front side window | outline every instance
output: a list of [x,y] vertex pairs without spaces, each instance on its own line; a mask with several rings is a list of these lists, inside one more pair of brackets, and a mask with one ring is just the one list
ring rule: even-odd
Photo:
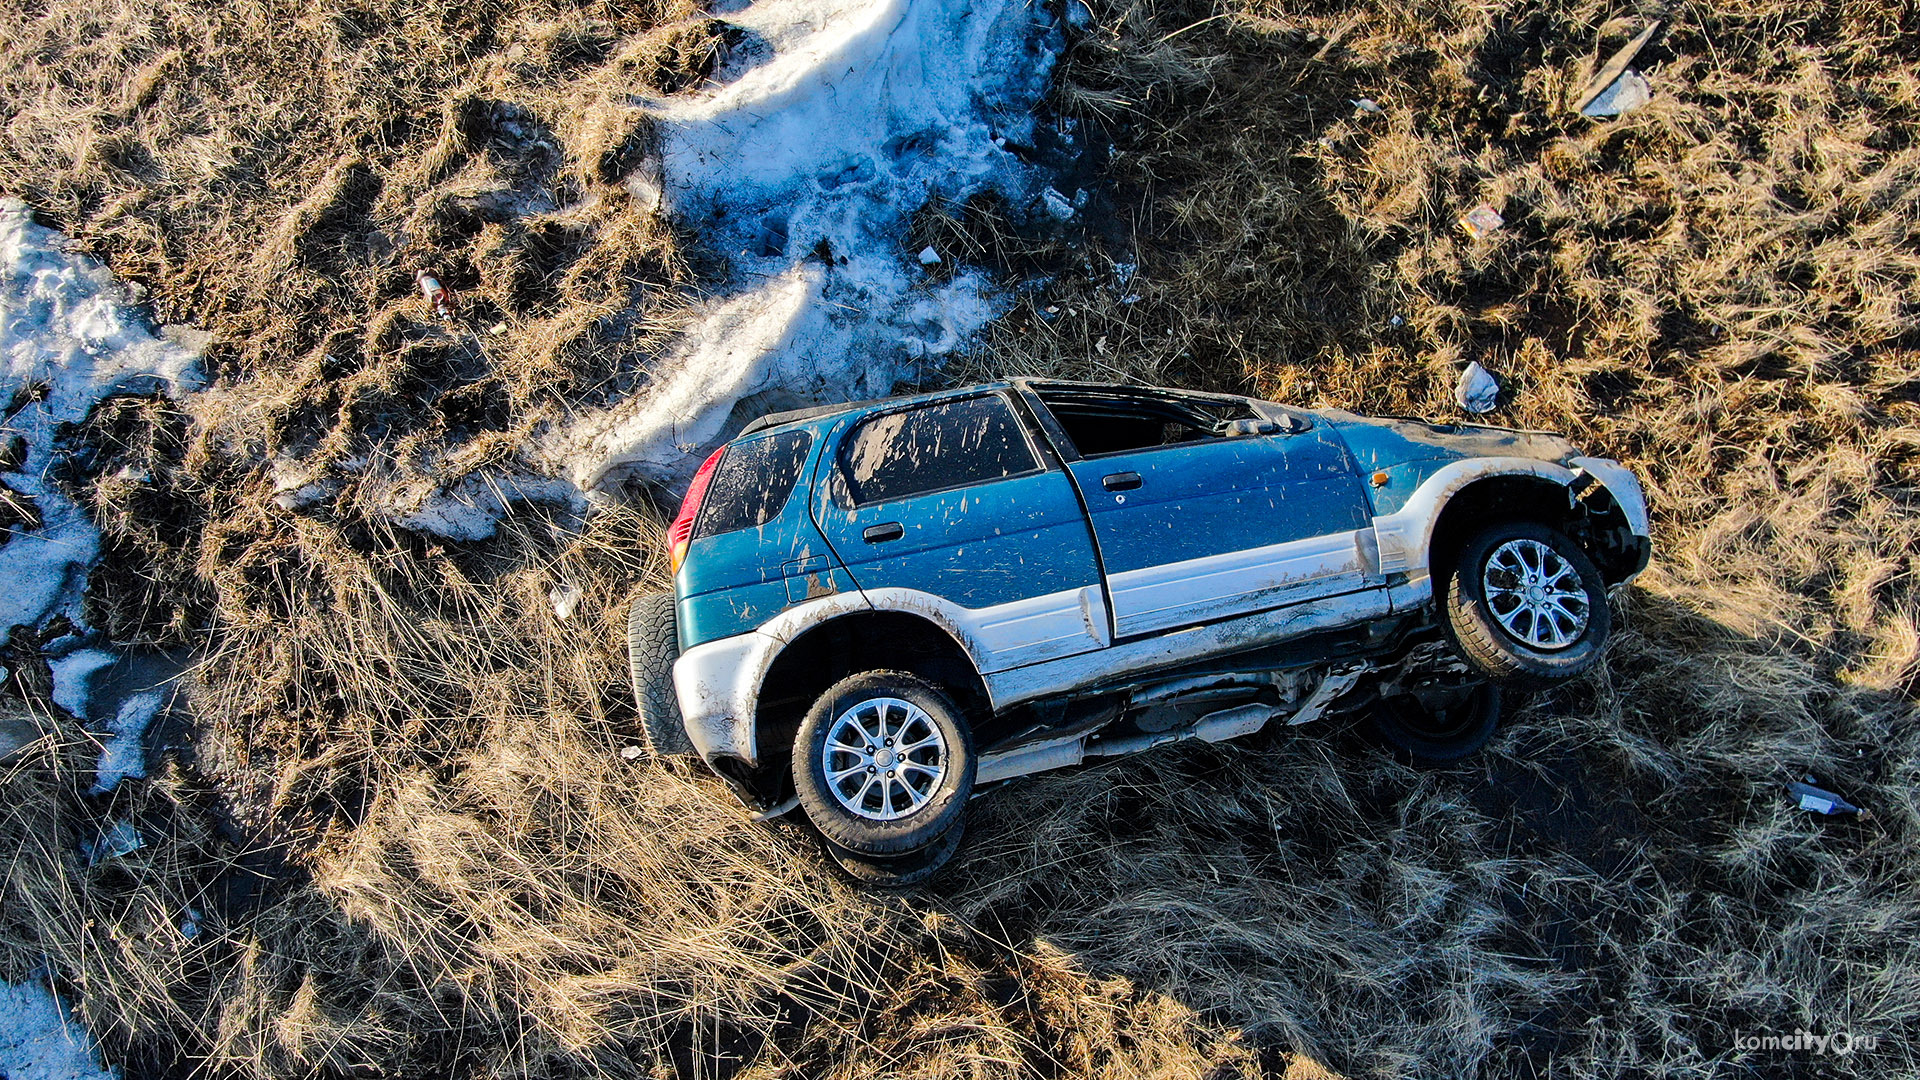
[[1079,454],[1086,458],[1247,435],[1270,434],[1281,429],[1281,425],[1267,420],[1246,403],[1174,396],[1141,396],[1094,392],[1042,393],[1041,398]]
[[695,538],[718,535],[746,528],[757,528],[778,516],[793,491],[812,444],[812,435],[803,428],[737,443],[727,449],[707,489]]
[[986,395],[885,414],[865,421],[849,438],[842,456],[842,474],[854,505],[864,505],[995,480],[1034,471],[1039,467],[1022,429],[1004,396]]

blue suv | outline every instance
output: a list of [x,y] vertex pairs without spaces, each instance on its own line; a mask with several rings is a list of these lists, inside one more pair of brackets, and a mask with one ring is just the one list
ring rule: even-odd
[[801,808],[841,867],[869,882],[905,884],[930,876],[957,846],[965,803],[980,785],[1189,738],[1216,741],[1337,711],[1366,710],[1381,733],[1412,758],[1451,760],[1482,746],[1498,721],[1500,688],[1567,680],[1596,662],[1611,629],[1608,589],[1637,575],[1650,557],[1647,505],[1633,473],[1550,434],[1305,410],[1251,398],[1116,385],[1017,380],[889,400],[763,416],[708,458],[691,483],[670,532],[674,593],[643,596],[630,609],[629,652],[643,730],[655,754],[698,756],[765,816]]

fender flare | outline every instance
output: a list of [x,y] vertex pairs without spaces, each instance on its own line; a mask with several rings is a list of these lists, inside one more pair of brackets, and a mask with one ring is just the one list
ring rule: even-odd
[[704,759],[735,758],[756,769],[760,763],[757,726],[758,699],[770,671],[787,648],[806,633],[839,619],[883,612],[914,616],[948,635],[979,673],[980,643],[965,626],[961,608],[938,597],[908,589],[882,589],[873,597],[856,590],[817,598],[784,610],[753,631],[703,644],[683,653],[672,668],[675,691],[690,738]]
[[1398,512],[1372,518],[1382,573],[1420,574],[1429,570],[1430,546],[1438,520],[1453,497],[1476,482],[1497,477],[1533,477],[1549,481],[1569,490],[1580,474],[1563,465],[1535,458],[1502,457],[1459,460],[1445,465],[1424,480]]

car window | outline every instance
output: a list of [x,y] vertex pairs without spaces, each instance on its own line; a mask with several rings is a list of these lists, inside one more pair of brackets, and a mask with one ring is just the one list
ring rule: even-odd
[[794,489],[812,443],[812,434],[804,429],[775,434],[732,444],[723,456],[705,493],[700,520],[692,536],[696,539],[764,525],[779,514]]
[[1198,398],[1139,396],[1094,392],[1042,393],[1041,398],[1080,455],[1090,457],[1214,439],[1271,433],[1280,429],[1244,403]]
[[849,438],[842,456],[842,474],[853,503],[863,505],[994,480],[1035,471],[1038,466],[1024,433],[1005,398],[996,394],[933,404],[878,416],[864,422]]

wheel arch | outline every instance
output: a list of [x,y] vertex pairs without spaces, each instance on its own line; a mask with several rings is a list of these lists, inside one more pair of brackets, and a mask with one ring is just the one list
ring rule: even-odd
[[794,735],[803,716],[819,695],[847,676],[866,670],[900,670],[928,679],[952,695],[970,723],[978,724],[993,711],[990,695],[968,648],[954,631],[929,614],[892,608],[868,608],[840,613],[810,625],[790,638],[774,655],[760,679],[754,701],[754,723],[758,762],[756,785],[771,787],[789,784],[788,771]]
[[1631,516],[1609,487],[1589,472],[1538,459],[1480,458],[1452,463],[1431,475],[1397,513],[1374,518],[1383,571],[1428,569],[1435,577],[1442,577],[1472,533],[1495,521],[1531,520],[1569,534],[1593,559],[1610,585],[1628,579],[1645,564],[1645,547]]

